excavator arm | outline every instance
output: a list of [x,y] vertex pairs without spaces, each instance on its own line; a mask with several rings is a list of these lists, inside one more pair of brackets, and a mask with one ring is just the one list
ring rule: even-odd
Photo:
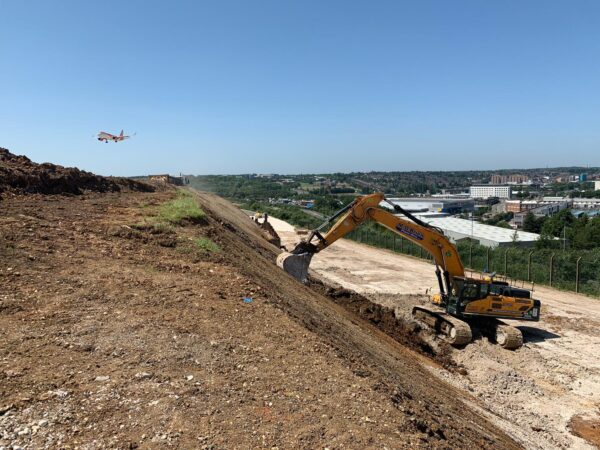
[[[387,201],[381,192],[369,195],[358,197],[355,201],[336,213],[317,229],[311,232],[306,240],[302,241],[292,250],[291,255],[282,254],[278,259],[278,264],[289,273],[301,280],[305,280],[312,255],[326,248],[355,229],[363,223],[369,221],[373,221],[409,240],[422,248],[432,256],[436,265],[436,272],[442,293],[447,293],[450,289],[452,277],[464,277],[464,268],[455,246],[445,237],[442,231],[421,221],[397,205],[390,203],[396,211],[402,213],[407,219],[399,217],[378,207],[382,201]],[[335,222],[326,234],[321,234],[320,230],[334,221]]]

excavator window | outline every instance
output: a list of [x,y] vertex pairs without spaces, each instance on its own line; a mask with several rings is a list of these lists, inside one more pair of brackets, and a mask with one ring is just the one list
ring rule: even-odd
[[492,284],[490,287],[490,294],[498,296],[499,295],[506,295],[506,290],[509,289],[507,290],[511,289],[509,287],[504,285]]
[[480,286],[480,294],[479,298],[481,299],[485,298],[489,295],[490,289],[490,284],[484,283],[483,282]]
[[475,300],[479,298],[479,289],[480,285],[475,283],[465,283],[465,285],[463,289],[462,296],[464,300]]

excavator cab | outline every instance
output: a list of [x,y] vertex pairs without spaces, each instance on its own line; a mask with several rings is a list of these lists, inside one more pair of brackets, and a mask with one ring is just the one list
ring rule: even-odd
[[453,284],[447,303],[447,311],[458,317],[482,316],[499,317],[511,319],[538,321],[540,313],[541,304],[539,300],[531,299],[531,291],[510,286],[507,282],[463,277],[454,277]]

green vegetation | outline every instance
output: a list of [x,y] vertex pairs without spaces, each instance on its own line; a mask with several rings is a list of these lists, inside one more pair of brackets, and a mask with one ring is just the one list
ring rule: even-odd
[[253,202],[251,203],[244,203],[240,205],[241,208],[252,211],[258,211],[291,223],[292,225],[304,228],[315,228],[323,222],[322,220],[310,215],[304,210],[298,207],[290,205],[278,205],[276,206],[261,202]]
[[[156,231],[166,233],[172,232],[174,231],[173,227],[170,223],[162,222],[153,222],[151,225]],[[148,224],[143,224],[142,223],[141,228],[146,228]]]
[[[191,187],[214,192],[239,204],[244,209],[264,212],[300,227],[314,229],[323,223],[324,219],[315,216],[319,213],[326,217],[350,202],[356,195],[381,191],[390,197],[434,193],[446,189],[463,192],[469,185],[489,182],[493,173],[508,174],[515,171],[474,171],[470,172],[385,172],[258,176],[254,175],[189,177]],[[548,284],[564,289],[575,290],[577,267],[579,267],[579,292],[600,296],[600,218],[574,217],[568,210],[548,218],[537,218],[532,214],[525,217],[524,230],[539,233],[542,237],[532,249],[518,247],[516,240],[509,248],[490,249],[468,242],[460,242],[457,246],[465,264],[472,269],[494,271],[518,279]],[[592,183],[565,182],[548,184],[550,179],[567,179],[566,175],[574,175],[582,172],[597,173],[598,168],[566,168],[519,170],[519,172],[536,179],[538,184],[530,186],[522,186],[518,199],[547,195],[600,197],[600,191],[594,192]],[[418,257],[428,257],[420,248],[375,224],[366,223],[348,237],[373,245],[392,249],[396,245],[396,250]],[[509,228],[508,222],[513,218],[513,213],[502,213],[483,221],[487,224]],[[310,210],[291,204],[284,203],[281,199],[300,200],[314,200],[314,206]],[[489,214],[490,207],[478,209],[476,215],[480,218]],[[346,192],[353,189],[355,193]]]
[[482,222],[489,225],[497,226],[505,228],[511,228],[508,223],[514,216],[512,212],[507,212],[505,213],[500,213],[495,215],[491,218]]
[[271,197],[290,197],[294,195],[293,189],[300,187],[300,183],[294,183],[288,184],[280,183],[264,178],[258,178],[245,175],[233,176],[189,176],[189,186],[199,190],[213,192],[222,197],[239,201],[247,201],[266,200]]
[[206,216],[203,210],[198,205],[196,201],[191,194],[180,189],[178,192],[177,198],[162,205],[160,209],[158,218],[161,222],[174,225],[178,225],[187,220],[189,221],[196,222],[203,220]]
[[206,237],[201,237],[194,240],[194,243],[198,249],[204,250],[209,252],[216,253],[220,252],[220,247],[210,239]]
[[543,224],[546,217],[541,217],[537,218],[533,213],[529,212],[526,216],[523,223],[523,231],[535,233],[540,233]]
[[584,215],[578,218],[574,217],[570,210],[563,210],[556,215],[544,218],[541,227],[541,236],[538,247],[541,248],[568,248],[584,250],[590,250],[600,247],[600,217],[596,217],[591,219]]

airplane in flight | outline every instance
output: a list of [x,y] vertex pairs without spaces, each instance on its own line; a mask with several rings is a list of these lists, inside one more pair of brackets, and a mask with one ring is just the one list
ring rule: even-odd
[[97,139],[100,141],[104,141],[106,144],[110,140],[116,143],[116,142],[123,141],[130,138],[132,136],[125,135],[123,130],[122,129],[119,135],[115,135],[102,131],[97,135]]

